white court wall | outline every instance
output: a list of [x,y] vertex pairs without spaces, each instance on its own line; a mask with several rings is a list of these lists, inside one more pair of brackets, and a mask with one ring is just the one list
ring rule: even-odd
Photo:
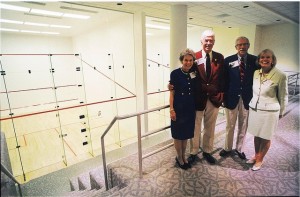
[[72,40],[70,37],[52,36],[48,36],[30,35],[15,33],[5,33],[1,32],[1,53],[5,54],[9,53],[20,54],[24,53],[25,54],[30,54],[28,53],[37,54],[61,53],[73,53]]
[[[135,74],[134,51],[133,19],[133,15],[126,13],[119,13],[122,17],[103,24],[86,33],[73,37],[74,50],[81,54],[83,60],[93,67],[104,74],[103,75],[97,72],[86,65],[83,66],[85,76],[89,76],[85,78],[87,90],[86,90],[88,102],[110,99],[112,97],[133,95],[118,86],[115,88],[120,88],[116,93],[113,81],[115,81],[121,85],[126,87],[126,89],[133,93],[135,92]],[[102,96],[107,93],[107,98]],[[100,86],[101,83],[105,86]],[[109,20],[109,18],[104,20]],[[103,76],[105,75],[109,78]]]

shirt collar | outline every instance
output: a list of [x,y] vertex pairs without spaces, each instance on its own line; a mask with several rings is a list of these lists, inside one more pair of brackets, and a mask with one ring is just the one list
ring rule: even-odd
[[[206,57],[206,53],[203,49],[202,51],[202,57],[205,58]],[[210,59],[212,59],[212,51],[209,52]]]

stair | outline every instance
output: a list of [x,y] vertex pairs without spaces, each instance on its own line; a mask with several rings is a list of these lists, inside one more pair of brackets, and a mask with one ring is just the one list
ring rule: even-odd
[[[1,171],[1,196],[17,196],[18,194],[14,183],[6,174]],[[1,163],[12,175],[12,170],[8,152],[8,149],[4,132],[0,132],[1,137],[0,135],[1,155]]]
[[[124,158],[116,161],[112,163],[107,166],[108,174],[108,191],[105,190],[105,185],[103,168],[101,167],[96,168],[88,172],[83,173],[75,177],[69,179],[71,191],[63,196],[109,196],[123,188],[128,186],[132,180],[139,179],[138,162],[137,153],[125,158],[126,162],[124,162]],[[168,155],[173,152],[174,152],[173,147],[171,147],[162,152],[153,155],[143,160],[143,175],[145,178],[154,177],[149,175],[159,169],[163,166],[168,167],[175,162],[170,162],[170,157],[163,157],[164,153]],[[145,150],[143,154],[145,154],[171,143],[173,140],[169,140],[160,144]]]

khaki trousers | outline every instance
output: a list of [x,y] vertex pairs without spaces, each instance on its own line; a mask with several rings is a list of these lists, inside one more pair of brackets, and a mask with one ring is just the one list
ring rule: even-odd
[[248,120],[249,110],[245,110],[242,99],[241,97],[238,104],[236,108],[232,110],[226,108],[225,110],[227,123],[226,126],[226,134],[225,145],[224,150],[228,151],[232,150],[233,145],[234,133],[236,122],[238,117],[238,131],[236,139],[236,148],[240,153],[241,151],[243,146],[248,124]]
[[[195,137],[190,140],[190,154],[196,155],[198,153],[201,142],[202,140],[202,147],[203,151],[207,153],[211,153],[213,150],[214,135],[216,122],[219,110],[220,109],[216,107],[208,100],[206,104],[206,107],[204,111],[196,111],[195,127],[194,132],[194,136]],[[203,121],[204,127],[202,132],[203,136],[201,135],[201,131],[202,119]]]

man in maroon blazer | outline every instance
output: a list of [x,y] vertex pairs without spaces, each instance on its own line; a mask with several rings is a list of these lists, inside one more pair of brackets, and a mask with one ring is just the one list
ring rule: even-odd
[[219,109],[223,101],[224,89],[223,83],[224,77],[224,56],[218,52],[212,51],[215,41],[215,33],[211,30],[207,30],[202,33],[201,40],[202,50],[196,53],[196,62],[197,64],[195,69],[197,70],[199,77],[197,81],[196,98],[196,119],[195,124],[194,137],[191,141],[191,150],[189,160],[190,163],[194,162],[197,156],[201,142],[201,124],[203,118],[203,136],[202,143],[203,157],[211,164],[216,163],[216,159],[210,154],[213,150],[214,135],[215,131],[215,127]]

